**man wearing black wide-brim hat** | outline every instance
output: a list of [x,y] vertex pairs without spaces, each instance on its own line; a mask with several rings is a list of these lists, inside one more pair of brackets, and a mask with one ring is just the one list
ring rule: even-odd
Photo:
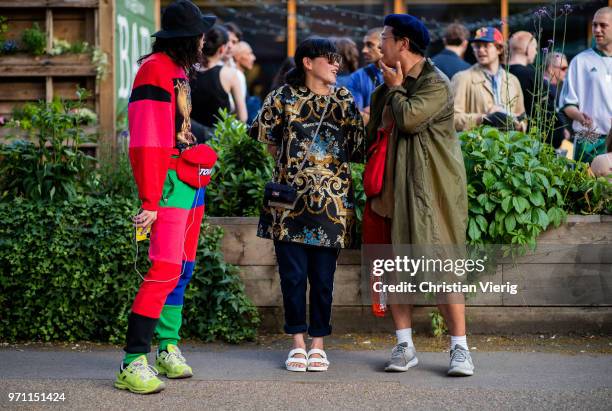
[[[191,108],[188,72],[199,59],[204,40],[204,35],[216,20],[216,16],[204,16],[190,0],[178,0],[167,7],[162,17],[162,29],[154,34],[155,39],[151,53],[139,59],[140,67],[135,78],[128,106],[128,115],[130,139],[129,156],[141,203],[141,211],[133,220],[138,230],[150,231],[149,256],[152,263],[137,293],[129,315],[124,357],[114,387],[141,394],[155,393],[164,389],[166,385],[155,375],[159,373],[171,378],[189,378],[194,374],[177,346],[182,318],[183,294],[192,274],[204,206],[203,188],[195,188],[180,179],[176,172],[177,154],[197,143],[191,129],[190,114]],[[154,369],[148,364],[147,355],[150,351],[153,334],[160,340]],[[214,163],[216,156],[211,150],[209,161]]]
[[[394,252],[403,244],[424,247],[452,245],[451,251],[463,247],[466,241],[467,209],[467,191],[466,174],[459,142],[454,129],[453,99],[448,79],[424,55],[430,41],[428,30],[418,18],[407,14],[392,14],[385,18],[381,39],[382,63],[384,83],[372,95],[371,116],[367,129],[368,144],[378,144],[376,136],[387,134],[387,149],[381,193],[368,199],[363,218],[363,244],[392,244]],[[451,335],[451,358],[448,375],[472,375],[474,369],[466,339],[464,296],[448,294],[443,302],[438,298],[438,306],[445,318]],[[391,295],[387,301],[390,305],[398,340],[385,371],[406,371],[418,363],[412,337],[412,306],[407,298]]]

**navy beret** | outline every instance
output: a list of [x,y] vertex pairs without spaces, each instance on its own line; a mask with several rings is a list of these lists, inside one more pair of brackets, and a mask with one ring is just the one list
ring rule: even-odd
[[425,51],[430,42],[429,32],[423,23],[417,18],[409,14],[390,14],[385,17],[384,21],[384,25],[393,27],[395,35],[402,37],[406,37],[423,51]]

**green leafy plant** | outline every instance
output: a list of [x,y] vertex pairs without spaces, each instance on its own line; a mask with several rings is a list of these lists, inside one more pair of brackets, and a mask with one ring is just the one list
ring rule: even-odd
[[563,194],[564,181],[540,160],[539,153],[549,147],[523,133],[517,132],[505,133],[490,127],[486,127],[460,134],[468,179],[468,198],[469,206],[468,239],[471,244],[514,244],[534,246],[537,236],[551,225],[558,226],[565,218]]
[[[81,340],[124,343],[127,315],[141,280],[134,268],[136,255],[131,218],[137,210],[137,204],[131,198],[78,196],[72,200],[46,204],[22,198],[0,202],[0,340],[5,341],[77,341]],[[259,321],[257,311],[245,294],[236,268],[226,263],[220,250],[222,230],[205,224],[199,244],[194,274],[185,296],[185,324],[181,334],[186,338],[195,338],[207,341],[219,339],[234,343],[254,338]],[[136,267],[143,275],[148,267],[146,244],[141,246]]]
[[205,341],[211,341],[218,338],[231,343],[237,343],[254,339],[260,321],[257,309],[247,296],[239,274],[238,268],[225,262],[221,248],[223,233],[222,228],[204,222],[197,257],[196,268],[197,272],[192,279],[185,296],[185,319],[184,330],[187,335],[193,336]]
[[218,154],[218,160],[214,170],[212,182],[207,189],[208,204],[207,208],[209,215],[220,216],[258,216],[263,200],[264,185],[271,179],[273,164],[271,157],[266,151],[264,145],[249,137],[247,133],[247,126],[225,111],[220,111],[215,130],[215,136],[209,143]]
[[50,201],[74,198],[79,193],[85,192],[96,161],[78,148],[83,143],[93,141],[93,136],[87,135],[83,127],[91,121],[91,116],[83,113],[83,99],[87,96],[82,89],[76,93],[79,99],[75,102],[56,100],[50,103],[41,102],[25,105],[22,109],[15,111],[14,118],[8,125],[16,128],[20,133],[19,137],[9,136],[10,143],[0,145],[0,155],[3,160],[0,164],[0,198],[8,200],[18,197],[25,197],[32,200]]
[[5,36],[9,29],[6,16],[0,16],[0,43],[5,41],[6,40],[6,36]]
[[81,54],[90,52],[91,48],[88,42],[81,41],[77,41],[71,45],[68,52],[71,53],[77,54]]
[[558,157],[548,146],[547,149],[540,151],[539,158],[545,166],[550,169],[552,174],[557,176],[564,182],[563,200],[564,204],[563,207],[566,212],[570,214],[612,214],[612,184],[605,177],[594,178],[589,169],[589,165],[585,163],[569,160],[564,157]]
[[355,201],[355,207],[357,222],[356,233],[356,237],[360,244],[362,233],[362,224],[361,224],[365,207],[366,199],[367,199],[365,193],[363,186],[363,174],[365,166],[364,164],[359,164],[351,163],[351,173],[353,181]]
[[49,52],[50,55],[60,55],[66,53],[67,53],[71,46],[69,42],[65,40],[54,38],[53,41],[53,46]]
[[576,205],[573,207],[579,209],[582,214],[605,214],[612,215],[612,184],[608,178],[600,177],[594,179],[589,176],[585,177],[581,175],[582,178],[573,184],[577,189],[573,191],[574,197],[567,201],[574,201]]
[[132,172],[131,166],[128,155],[128,132],[125,130],[118,135],[118,149],[116,156],[101,163],[93,177],[90,194],[96,196],[100,196],[109,195],[132,199],[136,203],[139,201],[138,196],[138,190]]
[[28,52],[38,56],[45,54],[46,44],[46,33],[40,29],[38,23],[34,23],[32,27],[23,31],[21,41],[24,49]]
[[100,48],[97,47],[92,50],[92,58],[91,60],[95,67],[96,71],[96,79],[99,81],[104,79],[108,73],[109,67],[108,54],[102,51]]
[[430,319],[431,330],[434,337],[439,337],[447,333],[448,331],[444,318],[440,311],[435,309],[429,313]]
[[460,134],[468,179],[469,220],[468,225],[468,239],[471,244],[513,244],[535,246],[537,236],[550,226],[558,227],[568,213],[587,214],[609,211],[612,206],[611,185],[603,178],[595,179],[588,175],[588,165],[557,156],[551,146],[525,133],[515,132],[506,133],[490,127],[484,127]]
[[79,41],[75,43],[71,43],[66,40],[54,38],[53,41],[53,46],[49,53],[51,55],[60,55],[69,53],[78,54],[86,53],[90,52],[91,48],[87,42]]

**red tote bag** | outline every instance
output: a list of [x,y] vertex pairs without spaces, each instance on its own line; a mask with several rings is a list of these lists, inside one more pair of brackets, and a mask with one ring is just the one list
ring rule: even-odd
[[377,139],[370,147],[368,151],[368,159],[365,168],[363,178],[363,184],[365,193],[368,198],[376,197],[381,194],[382,190],[388,142],[391,133],[391,129],[380,128],[377,133]]

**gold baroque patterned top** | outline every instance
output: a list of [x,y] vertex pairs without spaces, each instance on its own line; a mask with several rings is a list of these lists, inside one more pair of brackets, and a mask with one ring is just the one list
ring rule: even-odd
[[[356,221],[354,191],[349,162],[363,162],[365,146],[363,121],[347,88],[335,88],[329,96],[317,95],[305,87],[295,88],[285,84],[267,96],[257,117],[250,128],[250,135],[263,143],[278,146],[278,156],[274,173],[274,181],[284,184],[292,184],[297,190],[299,199],[293,210],[264,206],[261,212],[257,236],[264,238],[335,248],[350,248],[354,242]],[[300,167],[309,148],[324,111],[325,115],[317,137],[314,142],[301,172]]]

